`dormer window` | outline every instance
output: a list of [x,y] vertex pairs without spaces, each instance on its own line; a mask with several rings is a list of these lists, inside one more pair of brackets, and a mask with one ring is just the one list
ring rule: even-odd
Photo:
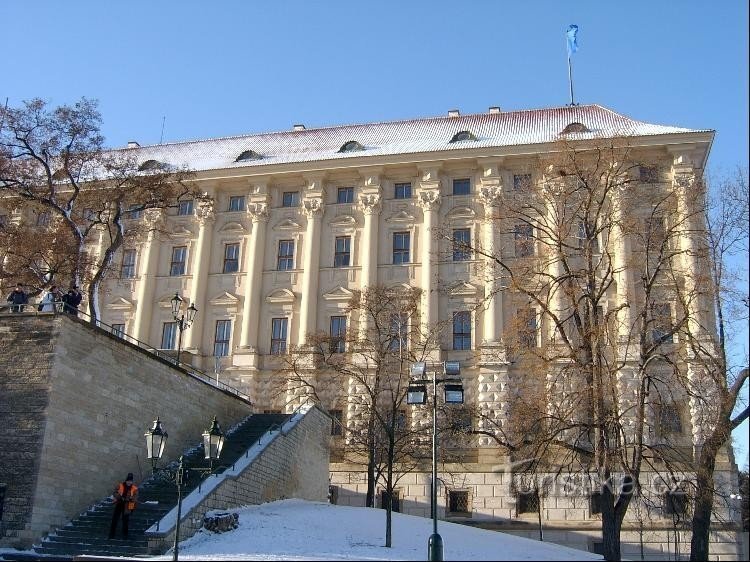
[[138,170],[143,171],[158,170],[163,168],[164,164],[156,160],[151,159],[144,162],[139,166]]
[[352,152],[361,151],[365,149],[359,142],[352,140],[347,142],[342,145],[338,152],[343,153],[348,152]]
[[257,160],[262,159],[262,156],[256,152],[252,150],[245,150],[236,158],[235,162],[241,162],[246,161]]
[[567,125],[563,130],[561,134],[580,133],[585,133],[590,131],[583,123],[577,122],[572,122]]
[[477,139],[475,135],[469,131],[461,131],[456,133],[449,142],[452,143],[464,141],[476,141]]

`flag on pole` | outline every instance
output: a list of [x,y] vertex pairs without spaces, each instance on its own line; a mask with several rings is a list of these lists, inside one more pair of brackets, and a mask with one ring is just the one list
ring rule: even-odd
[[568,57],[569,57],[578,50],[577,40],[578,26],[576,25],[569,25],[569,26],[566,32],[567,40],[567,47]]

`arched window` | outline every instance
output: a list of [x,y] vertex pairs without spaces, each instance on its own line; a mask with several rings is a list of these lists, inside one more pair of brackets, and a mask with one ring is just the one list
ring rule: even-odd
[[236,158],[235,162],[240,162],[254,160],[258,160],[262,158],[262,156],[256,152],[252,150],[245,150]]
[[591,132],[583,123],[577,122],[570,123],[563,129],[562,134],[576,133],[580,133]]
[[139,166],[138,170],[140,171],[157,170],[163,168],[164,166],[162,163],[156,160],[151,159],[144,162]]
[[449,142],[451,143],[465,141],[475,141],[477,140],[476,136],[469,131],[461,131],[456,133]]
[[365,148],[357,141],[352,140],[347,142],[342,145],[338,152],[342,153],[346,152],[350,152],[361,151]]

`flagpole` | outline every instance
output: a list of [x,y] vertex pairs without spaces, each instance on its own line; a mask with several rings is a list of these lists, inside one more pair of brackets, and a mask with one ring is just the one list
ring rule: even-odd
[[575,105],[574,100],[573,86],[572,75],[572,67],[571,58],[569,54],[568,57],[568,74],[569,78],[570,100],[570,105],[573,106]]

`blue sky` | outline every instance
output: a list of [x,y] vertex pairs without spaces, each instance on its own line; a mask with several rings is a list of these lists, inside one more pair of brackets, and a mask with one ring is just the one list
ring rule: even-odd
[[[455,107],[463,113],[484,112],[491,105],[507,110],[565,105],[569,101],[564,30],[572,23],[579,25],[579,52],[573,57],[576,102],[598,103],[642,121],[717,130],[709,168],[719,171],[748,166],[748,5],[745,0],[699,1],[534,1],[520,2],[412,0],[367,2],[347,1],[126,1],[4,2],[0,101],[14,105],[36,95],[59,105],[85,96],[99,99],[104,119],[103,131],[110,146],[123,146],[128,140],[158,144],[164,119],[164,142],[288,129],[295,123],[316,126],[442,115]],[[737,459],[740,465],[747,464],[747,423],[738,434],[743,448]]]

